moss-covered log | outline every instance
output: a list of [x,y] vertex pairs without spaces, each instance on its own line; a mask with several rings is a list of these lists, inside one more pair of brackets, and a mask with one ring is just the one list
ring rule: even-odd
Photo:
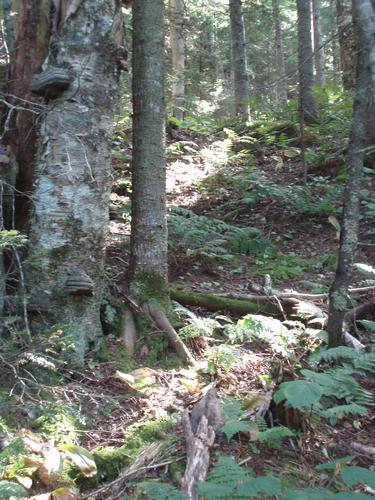
[[252,302],[207,294],[181,290],[177,289],[170,289],[171,299],[176,301],[184,305],[202,307],[211,311],[225,311],[237,314],[262,313],[275,316],[280,314],[280,309],[276,304],[268,303],[258,303],[255,298]]

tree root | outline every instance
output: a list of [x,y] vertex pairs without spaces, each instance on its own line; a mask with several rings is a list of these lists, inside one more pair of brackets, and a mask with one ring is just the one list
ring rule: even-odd
[[135,352],[136,336],[136,327],[133,314],[130,308],[126,307],[124,317],[124,326],[121,334],[121,338],[123,343],[126,348],[128,356],[133,357]]

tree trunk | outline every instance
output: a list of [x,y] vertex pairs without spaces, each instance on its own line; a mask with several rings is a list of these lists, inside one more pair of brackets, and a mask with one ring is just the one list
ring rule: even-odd
[[[51,1],[36,0],[35,2],[19,2],[17,16],[13,16],[8,19],[6,32],[10,55],[10,62],[9,81],[6,91],[6,98],[13,105],[19,107],[15,109],[8,108],[5,118],[4,142],[9,148],[11,161],[9,165],[8,179],[17,190],[16,205],[15,203],[16,214],[12,214],[11,220],[5,221],[8,228],[12,226],[14,219],[18,229],[22,229],[26,224],[30,207],[29,194],[33,186],[33,176],[38,144],[38,115],[32,112],[37,110],[31,103],[41,101],[31,93],[30,86],[34,74],[39,71],[48,53],[50,34],[50,17]],[[4,14],[9,10],[13,10],[9,0],[3,0]],[[15,19],[14,25],[11,19]]]
[[235,108],[236,114],[241,116],[246,120],[248,120],[250,116],[249,99],[249,78],[247,64],[247,60],[245,40],[245,28],[241,0],[230,0],[229,4],[230,10],[231,33],[232,45],[232,59],[234,75]]
[[185,80],[185,53],[184,30],[184,19],[185,9],[184,0],[170,0],[169,6],[170,12],[170,38],[172,57],[172,104],[173,108],[172,115],[182,121],[184,114]]
[[299,74],[300,98],[301,121],[308,123],[315,123],[317,116],[316,103],[312,92],[312,88],[314,84],[313,61],[313,57],[311,33],[311,9],[310,0],[297,0],[298,22],[298,44]]
[[367,108],[369,104],[369,98],[375,100],[375,50],[373,40],[373,35],[375,31],[375,17],[370,0],[354,0],[353,4],[356,23],[358,31],[358,60],[356,94],[354,108],[351,137],[348,154],[348,179],[345,191],[338,264],[334,281],[330,290],[329,318],[328,319],[327,330],[329,334],[329,346],[334,347],[343,344],[343,328],[344,318],[347,311],[347,299],[350,277],[350,273],[357,245],[358,225],[360,210],[360,194],[363,166],[365,138],[365,125]]
[[276,59],[277,81],[277,90],[276,88],[277,98],[279,103],[285,103],[287,100],[287,94],[288,86],[285,65],[283,50],[282,37],[281,25],[280,8],[280,0],[273,0],[273,16],[275,35],[275,47]]
[[337,21],[336,0],[330,0],[329,4],[331,13],[330,14],[330,24],[331,28],[330,31],[331,43],[330,43],[332,58],[332,83],[335,85],[339,85],[341,81],[340,70],[340,60],[339,47],[336,34],[338,30],[337,25]]
[[352,0],[336,0],[337,20],[340,50],[340,55],[342,74],[342,81],[345,90],[353,90],[356,85],[356,58],[357,60],[355,37],[352,10]]
[[27,270],[27,282],[31,295],[29,306],[33,328],[59,326],[68,333],[75,347],[75,363],[82,364],[84,354],[90,349],[97,350],[102,333],[100,318],[105,240],[108,220],[108,208],[111,183],[111,146],[113,117],[116,104],[119,48],[122,41],[122,20],[118,2],[114,0],[86,0],[68,4],[68,11],[60,10],[59,19],[42,74],[33,80],[34,92],[47,97],[46,109],[40,120],[40,141],[35,172],[35,186],[32,198],[33,212],[30,222],[30,248],[31,262]]
[[163,0],[139,0],[133,4],[133,136],[132,193],[131,255],[130,268],[130,292],[142,304],[150,298],[164,298],[168,296],[167,277],[167,237],[166,214],[166,179],[164,149],[165,143],[164,60],[164,11]]
[[325,50],[323,44],[321,26],[321,17],[320,0],[312,0],[313,20],[314,47],[315,74],[315,83],[317,86],[321,86],[325,85]]

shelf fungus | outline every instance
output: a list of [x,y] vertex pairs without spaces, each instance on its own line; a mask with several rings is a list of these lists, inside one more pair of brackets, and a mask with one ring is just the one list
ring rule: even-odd
[[64,91],[68,89],[74,78],[72,71],[65,67],[50,66],[46,70],[39,74],[34,76],[31,83],[31,88],[32,92],[40,96],[54,99],[60,96]]
[[67,279],[65,285],[65,289],[69,294],[74,295],[81,295],[90,296],[93,294],[94,284],[93,280],[83,271],[79,270],[75,270]]

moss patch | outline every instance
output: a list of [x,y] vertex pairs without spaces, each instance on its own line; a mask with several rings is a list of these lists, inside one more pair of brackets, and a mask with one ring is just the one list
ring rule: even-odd
[[[163,418],[156,420],[148,421],[141,424],[135,424],[129,428],[129,434],[125,439],[125,444],[119,448],[107,447],[100,447],[94,450],[93,453],[98,470],[97,481],[110,481],[115,479],[123,468],[131,464],[143,448],[157,441],[164,441],[168,439],[167,431],[171,428],[172,423],[170,419]],[[89,487],[86,480],[85,487]]]
[[83,419],[78,410],[66,405],[56,404],[49,407],[42,416],[38,417],[33,423],[33,427],[39,432],[53,438],[57,444],[79,444],[79,434],[77,431],[82,429],[84,425]]

